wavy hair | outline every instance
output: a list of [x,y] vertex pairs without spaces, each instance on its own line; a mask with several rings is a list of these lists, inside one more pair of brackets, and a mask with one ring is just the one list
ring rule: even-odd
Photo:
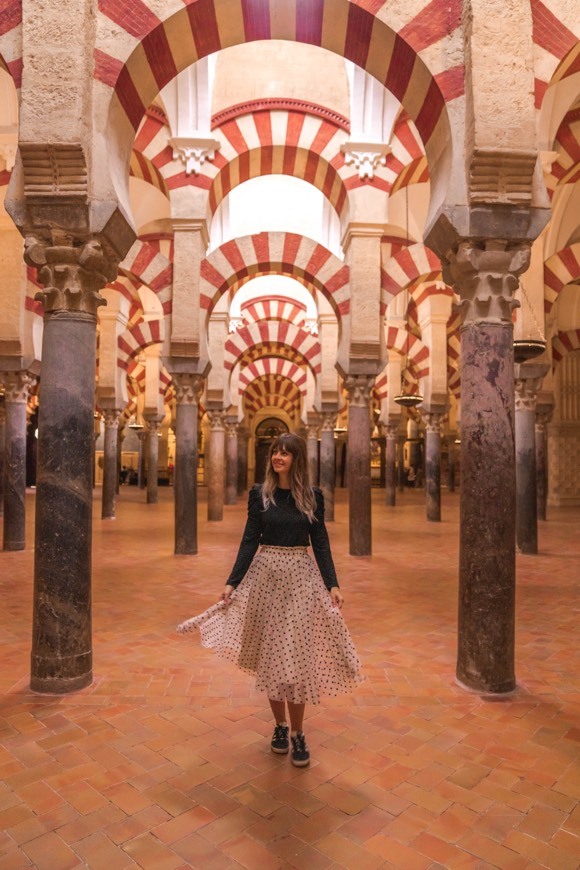
[[262,485],[262,500],[265,511],[271,504],[275,505],[274,493],[278,485],[278,474],[274,470],[272,464],[272,456],[278,449],[282,449],[292,455],[293,459],[290,471],[290,483],[291,493],[297,507],[311,522],[315,522],[316,499],[309,478],[306,442],[301,436],[289,433],[285,433],[274,439],[270,446],[264,483]]

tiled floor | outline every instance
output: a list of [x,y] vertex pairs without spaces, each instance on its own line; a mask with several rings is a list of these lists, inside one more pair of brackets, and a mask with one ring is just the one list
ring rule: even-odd
[[[160,505],[145,506],[141,492],[123,487],[116,521],[101,522],[96,491],[94,534],[94,685],[70,697],[45,697],[31,694],[27,687],[32,591],[32,551],[0,554],[0,692],[0,868],[35,867],[50,870],[69,868],[241,868],[404,868],[546,868],[570,870],[580,867],[580,665],[578,654],[580,587],[580,510],[552,510],[540,529],[541,556],[518,558],[517,694],[504,700],[484,700],[459,688],[454,681],[458,519],[458,495],[444,494],[443,523],[426,523],[421,492],[405,492],[395,510],[382,505],[383,493],[374,490],[374,557],[357,560],[347,555],[346,497],[341,491],[331,537],[346,602],[344,611],[369,678],[355,694],[308,710],[306,730],[313,757],[311,768],[299,771],[267,748],[272,725],[265,700],[253,691],[251,680],[198,646],[197,637],[174,634],[174,625],[216,600],[233,559],[245,516],[245,505],[227,508],[224,523],[207,524],[200,505],[200,554],[196,557],[173,557],[171,491],[162,489]],[[34,496],[28,496],[31,547]]]

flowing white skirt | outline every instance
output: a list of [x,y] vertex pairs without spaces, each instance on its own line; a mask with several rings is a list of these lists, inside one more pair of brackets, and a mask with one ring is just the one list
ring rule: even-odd
[[360,662],[340,610],[333,604],[316,566],[305,548],[263,546],[252,562],[245,577],[231,595],[228,608],[220,601],[201,614],[190,619],[178,626],[178,631],[183,632],[200,629],[202,646],[215,649],[217,654],[256,677],[256,689],[267,692],[270,699],[313,704],[320,703],[321,696],[334,696],[352,691],[362,680]]

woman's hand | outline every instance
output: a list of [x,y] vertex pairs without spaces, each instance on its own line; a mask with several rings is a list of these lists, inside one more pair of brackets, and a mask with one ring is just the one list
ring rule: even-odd
[[344,601],[343,597],[338,587],[331,587],[330,593],[333,605],[338,607],[339,609],[342,608]]
[[235,587],[231,585],[227,584],[226,585],[220,597],[220,600],[223,601],[226,607],[229,606],[231,593],[233,592]]

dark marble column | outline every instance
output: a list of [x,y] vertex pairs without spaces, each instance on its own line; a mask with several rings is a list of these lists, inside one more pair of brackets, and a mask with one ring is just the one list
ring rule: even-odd
[[[379,450],[379,487],[382,488],[386,487],[386,439],[384,435],[380,434],[377,439]],[[380,429],[381,433],[383,428],[381,425]]]
[[97,307],[105,302],[97,291],[116,276],[116,268],[104,254],[100,244],[93,240],[74,246],[50,246],[28,237],[24,246],[27,264],[38,267],[38,279],[46,288],[41,294],[45,309],[42,354],[42,385],[39,412],[36,505],[35,574],[32,653],[31,660],[31,689],[42,692],[59,693],[77,690],[89,684],[92,679],[91,600],[92,478],[92,455],[94,447],[94,387],[95,383]]
[[317,415],[309,414],[309,419],[307,427],[307,436],[306,434],[308,463],[310,482],[312,486],[318,486],[319,478],[319,451],[318,443],[320,428],[320,422]]
[[442,415],[438,413],[427,413],[423,414],[426,429],[425,446],[425,481],[426,503],[426,517],[428,521],[435,522],[441,521],[441,423]]
[[197,510],[198,506],[197,472],[198,460],[198,416],[199,400],[203,390],[204,380],[200,375],[189,374],[173,374],[173,379],[176,390],[176,411],[174,489],[175,527],[175,543],[174,554],[179,555],[192,555],[198,552]]
[[241,425],[238,428],[238,460],[237,483],[237,496],[242,496],[248,488],[248,451],[249,433],[245,426]]
[[222,409],[216,409],[208,412],[208,419],[210,427],[210,433],[208,449],[209,455],[207,469],[208,501],[208,521],[223,521],[223,512],[225,493],[225,424],[226,412]]
[[456,454],[455,435],[451,435],[448,439],[448,492],[455,492],[456,482]]
[[144,415],[146,421],[145,425],[148,433],[147,444],[147,479],[146,504],[158,504],[158,467],[159,445],[159,435],[162,421],[159,415],[149,416]]
[[122,465],[122,458],[123,442],[125,438],[125,433],[124,428],[118,428],[117,434],[116,455],[116,466],[115,489],[115,494],[119,495],[120,489],[120,485]]
[[406,435],[399,435],[397,438],[397,488],[400,493],[404,492],[406,483],[405,466],[405,451]]
[[337,414],[333,412],[323,412],[322,417],[320,448],[320,487],[323,493],[325,502],[325,521],[334,521],[335,507],[335,491],[336,469],[335,443],[334,430],[336,426]]
[[537,516],[539,520],[545,521],[547,514],[548,474],[547,431],[547,425],[551,418],[551,414],[541,413],[536,413],[535,430],[536,470],[537,508]]
[[138,465],[138,489],[144,489],[145,487],[146,473],[145,468],[146,454],[148,435],[147,429],[143,429],[136,434],[139,440]]
[[27,425],[26,410],[30,385],[33,379],[24,371],[2,373],[5,389],[5,453],[4,476],[4,521],[3,550],[8,551],[16,551],[25,549],[25,508],[26,486],[26,433]]
[[375,376],[358,375],[346,377],[345,384],[349,399],[348,416],[348,435],[347,458],[349,498],[349,554],[359,556],[372,555],[371,504],[371,477],[370,466],[371,458],[370,393],[375,380]]
[[238,424],[237,419],[226,418],[226,481],[225,504],[234,506],[237,502],[238,470]]
[[538,554],[537,504],[537,483],[535,426],[537,394],[541,386],[545,367],[533,364],[529,365],[521,364],[515,366],[515,441],[516,463],[516,544],[519,551],[525,554]]
[[386,480],[385,488],[386,490],[386,506],[396,506],[396,458],[397,446],[398,424],[388,424],[386,427],[386,456],[385,460],[386,466],[385,470]]
[[4,509],[4,487],[5,465],[5,448],[6,418],[6,414],[4,401],[4,397],[0,397],[0,515],[3,515]]
[[457,679],[466,686],[479,692],[504,693],[515,689],[514,649],[515,633],[515,506],[514,388],[513,335],[512,313],[519,276],[529,265],[529,244],[509,246],[503,240],[482,243],[460,242],[457,251],[447,253],[452,275],[461,299],[461,370],[462,376],[460,530],[460,564]]
[[102,519],[115,519],[115,498],[119,476],[118,471],[118,439],[119,409],[105,409],[103,413],[104,421],[104,455],[102,497],[102,510],[101,515]]

